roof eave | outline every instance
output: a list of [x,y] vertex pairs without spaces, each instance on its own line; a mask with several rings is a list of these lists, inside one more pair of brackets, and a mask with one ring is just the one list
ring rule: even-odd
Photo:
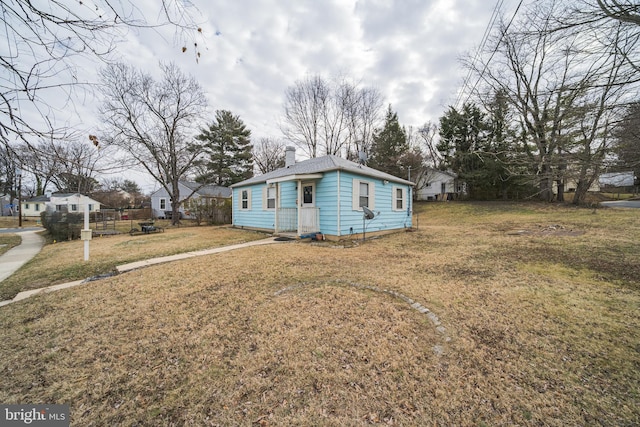
[[320,179],[325,175],[322,173],[315,173],[313,174],[298,174],[288,175],[280,177],[269,179],[268,178],[265,182],[268,184],[288,181],[301,180],[307,180]]

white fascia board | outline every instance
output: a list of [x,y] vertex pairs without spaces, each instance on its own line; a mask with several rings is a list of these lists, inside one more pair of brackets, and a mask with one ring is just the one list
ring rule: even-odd
[[319,179],[323,177],[323,173],[319,173],[315,174],[296,174],[270,179],[266,181],[267,184],[297,180],[308,180]]

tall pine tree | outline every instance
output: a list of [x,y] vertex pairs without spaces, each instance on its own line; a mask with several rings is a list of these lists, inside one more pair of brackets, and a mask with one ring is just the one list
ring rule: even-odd
[[404,128],[400,126],[397,115],[389,105],[386,115],[383,128],[374,133],[372,146],[369,161],[371,167],[398,177],[404,177],[404,169],[401,159],[409,150],[409,145]]
[[204,147],[204,157],[198,162],[202,173],[195,179],[199,182],[227,186],[249,178],[253,176],[253,166],[252,147],[250,138],[251,132],[244,124],[240,118],[225,110],[217,110],[215,120],[207,129],[203,129],[196,139],[202,142]]

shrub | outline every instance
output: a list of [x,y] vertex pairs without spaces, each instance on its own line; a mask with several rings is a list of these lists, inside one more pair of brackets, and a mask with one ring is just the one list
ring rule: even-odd
[[81,231],[84,220],[84,215],[81,213],[71,213],[59,211],[54,211],[52,212],[43,212],[41,215],[42,224],[48,231],[52,239],[60,241],[65,240],[70,240],[79,239],[81,235]]

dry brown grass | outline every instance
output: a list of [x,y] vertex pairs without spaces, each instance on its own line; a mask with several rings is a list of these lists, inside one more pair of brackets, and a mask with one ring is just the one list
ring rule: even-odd
[[[13,217],[9,216],[0,216],[0,228],[17,228],[19,225],[19,219],[17,216]],[[36,223],[35,220],[28,220],[25,218],[23,218],[23,226],[27,227],[30,226],[35,226]]]
[[0,284],[0,300],[13,298],[18,292],[45,287],[50,285],[83,279],[115,272],[115,266],[145,259],[222,246],[264,238],[265,234],[234,229],[227,227],[182,227],[180,228],[167,228],[164,233],[154,233],[131,236],[127,234],[94,238],[90,243],[89,263],[84,261],[84,242],[79,240],[49,244],[44,247],[41,252],[13,275]]
[[[0,402],[70,403],[73,425],[352,425],[375,424],[416,425],[635,425],[640,424],[640,273],[640,220],[633,210],[591,210],[541,205],[489,204],[422,204],[419,231],[388,236],[348,248],[298,243],[258,247],[155,266],[0,308]],[[407,296],[436,313],[446,331],[439,332],[430,318],[389,293],[362,288],[365,284]],[[513,235],[510,231],[548,229],[581,231],[572,235],[551,232]]]
[[22,242],[21,237],[15,234],[8,234],[2,233],[4,234],[0,234],[0,256],[6,252],[13,247],[17,246]]

